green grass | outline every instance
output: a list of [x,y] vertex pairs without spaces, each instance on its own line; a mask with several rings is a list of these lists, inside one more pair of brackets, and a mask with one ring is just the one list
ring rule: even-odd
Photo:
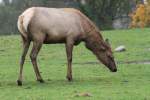
[[[19,60],[22,48],[20,36],[1,36],[0,39],[0,100],[150,100],[150,65],[138,64],[118,64],[118,73],[111,73],[104,65],[100,64],[91,64],[85,62],[98,62],[93,54],[85,48],[83,43],[74,48],[73,57],[73,82],[68,82],[65,77],[66,75],[66,57],[64,45],[62,44],[43,45],[42,49],[38,57],[38,62],[42,76],[46,83],[42,84],[35,81],[35,77],[31,63],[28,54],[26,60],[24,67],[24,76],[23,87],[17,87],[16,82],[18,76],[19,66]],[[150,29],[146,29],[121,30],[111,31],[103,31],[102,33],[105,38],[109,38],[111,42],[113,49],[120,45],[125,45],[128,51],[119,53],[114,53],[116,60],[120,62],[139,60],[150,60]],[[83,96],[76,97],[75,95],[78,93],[85,93],[85,92],[89,93],[93,96],[89,97],[81,97]]]

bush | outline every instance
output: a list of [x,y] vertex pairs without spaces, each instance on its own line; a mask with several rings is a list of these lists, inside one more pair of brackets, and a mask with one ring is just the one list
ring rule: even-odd
[[140,27],[141,28],[150,26],[150,2],[147,3],[149,4],[138,4],[136,10],[131,14],[130,15],[130,16],[132,20],[132,21],[129,27],[131,28]]
[[128,14],[130,12],[131,8],[130,0],[87,0],[87,3],[84,5],[80,4],[80,8],[82,12],[83,12],[92,20],[102,29],[112,29],[112,23],[115,18],[118,18]]

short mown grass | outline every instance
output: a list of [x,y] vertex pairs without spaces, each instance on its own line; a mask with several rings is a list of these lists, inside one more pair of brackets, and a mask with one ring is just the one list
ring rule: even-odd
[[[63,44],[59,44],[43,45],[42,49],[38,57],[38,62],[39,66],[42,76],[45,81],[44,85],[35,81],[35,77],[32,65],[29,58],[28,53],[24,67],[24,79],[22,88],[17,86],[16,81],[18,77],[19,65],[19,60],[21,53],[22,49],[20,36],[18,35],[16,36],[0,36],[0,100],[150,100],[150,65],[142,64],[126,64],[118,63],[118,72],[114,73],[110,72],[104,65],[95,63],[88,63],[91,62],[98,62],[95,56],[89,51],[85,48],[84,43],[82,43],[74,48],[73,57],[73,82],[68,82],[65,77],[66,75],[66,59],[65,48]],[[113,49],[120,45],[125,45],[127,51],[119,53],[114,53],[117,62],[135,61],[150,60],[150,29],[148,28],[146,29],[119,30],[111,31],[102,31],[102,35],[106,38],[109,38]],[[86,96],[76,96],[77,94],[81,94],[83,93],[90,93],[91,95],[90,97]]]

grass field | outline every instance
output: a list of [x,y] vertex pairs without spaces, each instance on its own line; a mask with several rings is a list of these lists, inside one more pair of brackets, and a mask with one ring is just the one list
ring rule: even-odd
[[[0,100],[150,100],[150,65],[146,64],[128,64],[118,63],[118,73],[112,73],[105,67],[101,64],[93,63],[94,62],[98,62],[93,54],[84,47],[84,42],[74,48],[73,57],[73,82],[68,82],[65,77],[66,75],[66,58],[65,49],[63,44],[47,45],[43,45],[42,49],[38,57],[38,62],[42,76],[46,83],[42,84],[35,81],[35,77],[32,66],[28,55],[24,67],[24,76],[23,87],[17,87],[16,82],[18,76],[19,66],[19,60],[22,48],[21,47],[21,41],[20,36],[0,36]],[[126,46],[127,50],[126,52],[114,53],[117,62],[137,61],[146,60],[150,60],[150,29],[145,29],[122,30],[110,31],[103,31],[102,33],[105,38],[109,38],[111,42],[113,49],[118,46],[122,44]],[[91,95],[90,97],[86,96],[75,96],[83,93],[90,93]]]

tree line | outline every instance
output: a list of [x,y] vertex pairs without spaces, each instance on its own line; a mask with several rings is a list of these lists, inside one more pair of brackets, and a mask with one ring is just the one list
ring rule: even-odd
[[54,7],[74,7],[81,10],[81,11],[85,14],[93,21],[102,29],[112,29],[112,21],[116,18],[120,17],[127,16],[129,12],[133,9],[136,3],[142,1],[140,0],[84,0],[85,2],[83,5],[82,0],[2,0],[4,1],[0,3],[0,34],[16,34],[18,33],[17,24],[18,15],[22,12],[27,8],[34,6]]

